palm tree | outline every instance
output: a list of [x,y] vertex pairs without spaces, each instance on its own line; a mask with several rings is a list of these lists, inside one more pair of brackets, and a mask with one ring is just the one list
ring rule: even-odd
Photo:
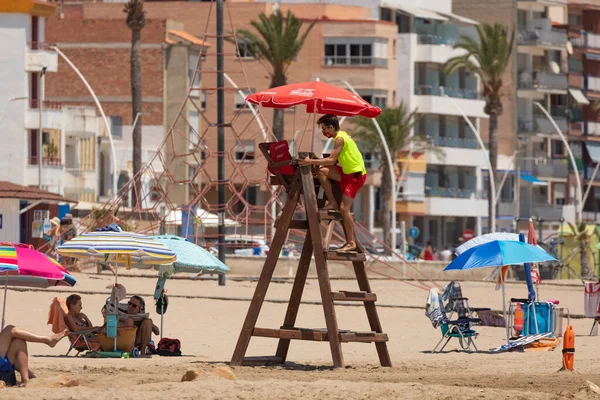
[[129,0],[123,11],[127,14],[126,21],[127,25],[132,31],[130,63],[131,86],[132,100],[132,125],[138,115],[139,115],[137,123],[134,128],[132,134],[133,150],[132,158],[133,164],[133,174],[135,181],[132,196],[132,206],[135,207],[139,198],[141,198],[142,180],[138,174],[142,166],[142,119],[141,115],[142,109],[142,84],[141,51],[141,31],[144,27],[146,23],[145,16],[145,12],[143,8],[143,0]]
[[[292,62],[296,59],[316,21],[311,22],[301,35],[303,22],[296,18],[290,10],[285,17],[279,9],[269,16],[263,13],[259,15],[258,19],[251,22],[257,33],[244,29],[237,30],[237,40],[241,40],[246,44],[249,55],[262,62],[269,74],[271,80],[270,88],[281,86],[287,84],[287,71]],[[278,140],[283,140],[284,134],[284,113],[282,109],[274,109],[273,120],[273,133]]]
[[[405,103],[401,102],[398,107],[383,109],[377,120],[387,144],[394,162],[398,152],[404,149],[412,142],[422,151],[431,147],[422,134],[411,136],[411,132],[421,119],[416,109],[411,112]],[[397,217],[391,215],[390,208],[392,193],[392,179],[395,179],[395,171],[390,170],[388,162],[382,162],[382,179],[381,186],[383,237],[385,243],[391,243],[391,218]],[[384,148],[379,135],[371,119],[360,117],[354,120],[355,127],[353,135],[363,149],[374,154],[384,154]]]
[[[492,168],[491,174],[496,177],[498,152],[497,146],[498,117],[502,114],[503,78],[510,61],[514,42],[514,31],[509,35],[506,26],[499,24],[483,24],[476,27],[479,41],[467,36],[462,36],[454,48],[464,50],[465,54],[451,58],[444,64],[444,72],[449,73],[462,69],[475,74],[480,78],[485,104],[484,112],[489,115],[489,157]],[[488,210],[490,218],[489,224],[490,232],[494,223],[491,219],[495,196],[490,185],[488,187]]]
[[582,223],[575,225],[569,222],[568,224],[574,236],[574,240],[577,245],[580,257],[581,271],[581,277],[584,278],[590,276],[590,259],[589,254],[594,251],[590,248],[590,239],[595,236],[598,237],[598,230],[595,226],[592,230],[587,228],[586,224]]

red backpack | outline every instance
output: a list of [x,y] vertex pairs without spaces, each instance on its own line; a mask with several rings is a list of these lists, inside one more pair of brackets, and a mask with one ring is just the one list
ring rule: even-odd
[[158,346],[156,351],[158,355],[163,356],[181,356],[181,342],[177,339],[163,338],[159,341]]
[[[289,150],[289,146],[287,140],[282,140],[282,141],[271,143],[269,147],[269,153],[274,163],[285,161],[292,160]],[[291,165],[286,166],[282,166],[277,168],[283,175],[295,175],[295,168]],[[268,167],[271,174],[276,175],[275,169]]]

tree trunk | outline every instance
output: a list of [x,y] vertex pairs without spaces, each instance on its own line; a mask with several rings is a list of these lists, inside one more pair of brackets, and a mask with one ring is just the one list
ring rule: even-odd
[[491,234],[493,225],[495,225],[491,218],[497,214],[492,212],[494,205],[494,200],[496,195],[493,191],[492,186],[492,177],[496,179],[497,163],[498,153],[497,140],[498,118],[498,112],[496,108],[493,108],[489,114],[490,118],[489,119],[489,158],[492,169],[489,173],[488,186],[488,229]]
[[[272,125],[273,133],[278,142],[279,141],[284,140],[284,110],[275,108],[273,111],[273,121]],[[287,84],[287,78],[283,72],[275,72],[272,78],[270,88],[279,87]]]
[[[142,94],[141,49],[141,30],[137,29],[132,29],[132,36],[131,59],[130,69],[131,77],[132,109],[132,125],[138,115],[142,111]],[[133,149],[133,174],[134,184],[132,196],[132,205],[134,208],[142,197],[142,177],[138,175],[141,169],[142,163],[142,116],[140,115],[132,133]]]
[[[380,189],[381,193],[382,226],[383,230],[383,242],[390,247],[392,243],[391,220],[392,216],[390,208],[390,203],[392,192],[391,193],[392,181],[392,175],[393,171],[390,171],[387,161],[382,164],[382,177]],[[389,255],[390,253],[387,249],[385,254]]]
[[589,256],[587,250],[587,242],[583,242],[579,244],[580,257],[581,269],[581,277],[584,278],[589,276],[590,275],[589,266]]

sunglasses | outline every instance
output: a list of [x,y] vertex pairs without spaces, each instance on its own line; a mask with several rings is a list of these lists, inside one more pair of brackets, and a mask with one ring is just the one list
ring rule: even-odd
[[139,304],[134,303],[130,301],[126,304],[128,304],[128,306],[130,306],[134,308],[138,308],[139,306]]

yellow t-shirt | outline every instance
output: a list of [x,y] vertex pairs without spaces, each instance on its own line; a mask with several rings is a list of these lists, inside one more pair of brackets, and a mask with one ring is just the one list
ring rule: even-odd
[[338,157],[338,162],[342,168],[344,174],[352,174],[358,172],[367,173],[362,155],[355,142],[345,131],[338,131],[334,140],[338,138],[342,138],[344,142],[343,147]]

